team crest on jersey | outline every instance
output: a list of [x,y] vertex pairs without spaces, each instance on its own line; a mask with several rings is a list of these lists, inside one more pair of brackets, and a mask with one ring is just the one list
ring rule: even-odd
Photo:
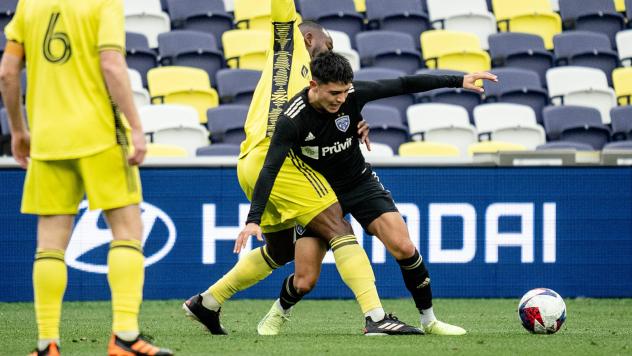
[[335,121],[336,126],[340,131],[345,132],[347,131],[350,125],[350,117],[347,115],[337,118]]
[[297,224],[295,227],[296,234],[300,236],[302,236],[305,232],[305,228],[302,226]]

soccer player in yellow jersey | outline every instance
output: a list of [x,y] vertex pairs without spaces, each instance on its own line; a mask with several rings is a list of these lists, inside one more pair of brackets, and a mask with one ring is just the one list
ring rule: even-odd
[[[342,211],[331,188],[325,179],[294,155],[290,155],[283,165],[270,195],[270,203],[261,218],[261,230],[244,231],[238,238],[235,245],[235,252],[239,252],[251,235],[256,235],[260,241],[265,234],[266,246],[252,250],[218,281],[201,294],[192,297],[183,304],[183,308],[189,316],[205,325],[212,334],[227,334],[220,323],[219,314],[222,304],[238,291],[246,289],[270,275],[273,270],[294,259],[294,228],[296,224],[307,227],[315,238],[298,240],[296,248],[296,273],[288,278],[287,287],[296,295],[303,295],[313,284],[303,277],[311,274],[305,268],[320,264],[313,263],[306,258],[320,258],[299,251],[322,250],[322,244],[332,247],[337,268],[343,280],[353,292],[365,316],[378,323],[401,323],[400,333],[422,333],[417,328],[409,327],[385,314],[378,296],[372,269],[365,251],[357,242],[349,223],[343,219]],[[250,199],[264,161],[277,120],[286,101],[308,85],[311,78],[310,65],[311,57],[332,49],[331,39],[323,28],[316,23],[307,21],[299,25],[293,0],[271,0],[271,10],[273,37],[265,68],[255,91],[245,126],[246,139],[242,144],[237,168],[239,184]]]
[[[108,348],[108,355],[172,355],[171,351],[157,348],[139,335],[138,319],[144,276],[144,259],[141,245],[142,227],[139,204],[142,199],[138,165],[144,160],[146,149],[144,136],[137,111],[134,105],[124,57],[125,49],[123,0],[96,0],[84,1],[62,0],[20,0],[13,18],[4,30],[8,41],[0,68],[0,90],[9,115],[12,139],[12,151],[16,161],[27,170],[21,208],[22,213],[38,215],[37,246],[33,268],[34,303],[38,330],[38,345],[32,355],[60,355],[59,324],[63,297],[67,283],[67,269],[64,258],[78,207],[85,193],[91,209],[103,209],[114,237],[108,255],[108,279],[112,295],[113,333]],[[20,72],[26,61],[28,85],[26,96],[27,127],[21,112]],[[128,139],[126,127],[131,127],[131,145]]]

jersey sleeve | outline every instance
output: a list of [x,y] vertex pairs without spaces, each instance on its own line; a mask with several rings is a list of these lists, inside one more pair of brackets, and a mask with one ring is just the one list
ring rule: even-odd
[[100,51],[103,50],[118,50],[125,54],[125,20],[122,0],[106,0],[103,3],[99,13],[98,46]]
[[291,22],[297,20],[297,15],[294,0],[272,0],[271,9],[271,18],[272,22]]
[[276,128],[271,140],[270,146],[266,155],[265,161],[254,188],[251,205],[246,223],[253,223],[261,224],[261,219],[268,201],[270,194],[279,171],[290,150],[298,138],[298,129],[290,119],[282,114],[277,122]]
[[7,40],[16,42],[22,44],[24,43],[24,12],[23,8],[24,0],[20,0],[17,5],[15,13],[12,19],[6,26],[4,30],[5,36]]

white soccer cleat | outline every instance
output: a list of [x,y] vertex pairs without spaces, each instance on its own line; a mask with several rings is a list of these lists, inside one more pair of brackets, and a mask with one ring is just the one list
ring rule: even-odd
[[257,327],[258,334],[264,336],[277,335],[279,334],[284,323],[290,319],[290,311],[285,313],[277,306],[277,302],[275,302],[269,311],[259,323]]
[[427,326],[422,326],[426,334],[440,335],[447,336],[455,336],[462,335],[466,334],[466,330],[458,326],[448,324],[438,320],[430,322]]

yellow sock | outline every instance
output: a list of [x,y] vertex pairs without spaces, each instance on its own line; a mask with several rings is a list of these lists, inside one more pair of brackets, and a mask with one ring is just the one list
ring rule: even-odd
[[62,302],[67,283],[67,268],[64,259],[64,251],[60,250],[43,250],[38,249],[35,256],[35,260],[33,266],[33,275],[34,301],[36,318],[39,334],[39,339],[59,339],[59,328],[61,313]]
[[234,267],[208,289],[206,293],[210,293],[220,305],[233,296],[237,292],[246,289],[251,286],[262,280],[271,274],[274,269],[279,267],[272,260],[267,253],[265,245],[263,248],[257,248],[250,251],[247,255],[240,259]]
[[356,237],[352,235],[338,236],[329,242],[334,255],[336,266],[341,277],[346,284],[353,292],[364,314],[375,308],[381,308],[381,302],[379,298],[375,284],[375,279],[371,265],[365,251],[357,242]]
[[114,333],[123,332],[138,332],[138,315],[140,306],[142,299],[142,292],[144,280],[144,259],[140,241],[134,240],[116,240],[111,242],[108,257],[108,281],[111,289],[113,317],[112,328]]

